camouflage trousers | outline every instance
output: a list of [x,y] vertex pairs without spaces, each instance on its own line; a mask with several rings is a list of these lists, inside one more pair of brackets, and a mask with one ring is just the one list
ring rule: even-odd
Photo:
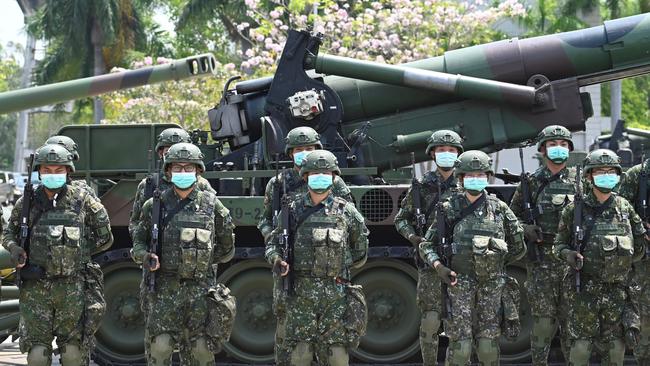
[[647,258],[635,264],[632,276],[632,281],[631,292],[632,302],[635,306],[639,314],[641,321],[641,332],[638,345],[634,349],[634,354],[639,365],[650,365],[650,260]]
[[275,362],[276,366],[289,366],[290,363],[292,347],[286,342],[286,304],[287,302],[286,295],[283,289],[283,282],[281,277],[276,274],[273,274],[273,280],[274,284],[273,293],[273,310],[277,320],[276,327],[274,348]]
[[536,366],[546,366],[552,340],[558,327],[560,326],[562,349],[568,359],[567,341],[564,334],[565,330],[566,311],[562,297],[562,284],[568,271],[568,267],[552,258],[550,253],[545,251],[544,259],[539,263],[527,263],[527,278],[525,286],[533,320],[533,325],[531,333],[531,342],[532,364]]
[[421,313],[420,334],[420,343],[423,362],[424,366],[437,365],[438,345],[438,332],[440,324],[441,304],[441,281],[433,267],[426,266],[418,269],[417,298],[417,303]]

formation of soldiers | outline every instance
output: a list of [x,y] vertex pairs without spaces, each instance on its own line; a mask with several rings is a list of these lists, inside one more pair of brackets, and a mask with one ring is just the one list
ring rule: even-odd
[[[570,365],[588,365],[592,349],[597,350],[608,365],[622,365],[626,346],[633,348],[640,365],[650,365],[650,300],[646,248],[649,159],[623,173],[617,154],[608,150],[593,150],[578,169],[566,166],[573,145],[570,132],[561,126],[549,126],[540,132],[537,148],[544,162],[533,174],[523,176],[509,206],[485,190],[494,173],[490,156],[480,151],[464,151],[462,138],[453,130],[434,131],[425,150],[437,167],[412,184],[394,221],[397,231],[414,246],[418,270],[417,303],[421,312],[420,343],[424,365],[437,365],[439,332],[449,338],[445,364],[467,366],[474,351],[482,365],[499,365],[499,337],[516,338],[519,334],[519,284],[505,272],[508,264],[524,260],[528,275],[525,285],[534,322],[531,335],[532,365],[546,365],[551,341],[559,329],[563,352]],[[352,201],[335,156],[324,149],[317,131],[301,126],[288,132],[285,154],[295,163],[270,180],[265,192],[264,211],[258,227],[265,240],[265,255],[274,276],[273,307],[278,320],[275,341],[275,356],[277,365],[311,365],[314,357],[320,365],[349,365],[349,351],[356,348],[367,327],[367,307],[362,288],[351,282],[351,270],[364,266],[368,253],[368,229]],[[159,170],[139,183],[129,224],[133,260],[144,267],[139,299],[145,318],[145,353],[148,365],[169,365],[174,349],[178,349],[182,365],[215,365],[214,355],[230,336],[236,313],[235,300],[228,288],[217,282],[218,265],[232,260],[235,250],[234,225],[231,216],[201,173],[205,170],[203,156],[186,131],[174,127],[159,134],[156,152],[163,163]],[[91,188],[83,180],[70,180],[78,154],[75,142],[64,136],[54,136],[36,151],[33,165],[43,184],[19,199],[3,232],[2,242],[16,264],[20,288],[20,347],[31,365],[50,365],[55,339],[63,365],[87,365],[94,337],[105,310],[102,272],[91,256],[108,249],[113,241],[107,212]]]

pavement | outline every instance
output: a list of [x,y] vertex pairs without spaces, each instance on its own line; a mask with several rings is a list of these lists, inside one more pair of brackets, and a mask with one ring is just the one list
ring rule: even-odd
[[[18,342],[11,342],[11,338],[4,341],[4,342],[0,344],[0,366],[9,366],[24,365],[28,365],[26,355],[20,353]],[[61,364],[58,356],[54,356],[52,366],[60,366]],[[90,366],[97,366],[97,364],[91,361]]]

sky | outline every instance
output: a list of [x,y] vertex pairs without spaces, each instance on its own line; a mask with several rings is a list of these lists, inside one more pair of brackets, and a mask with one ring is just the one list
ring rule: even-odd
[[26,35],[24,28],[24,17],[16,0],[0,0],[0,20],[0,45],[4,46],[9,42],[19,43],[25,45]]

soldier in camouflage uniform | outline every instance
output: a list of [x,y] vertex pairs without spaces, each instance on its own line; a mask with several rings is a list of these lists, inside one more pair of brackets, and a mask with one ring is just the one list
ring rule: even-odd
[[[46,140],[45,145],[52,144],[57,144],[62,146],[66,148],[73,156],[73,162],[77,162],[79,159],[79,155],[77,149],[77,145],[75,141],[68,136],[60,135],[52,136]],[[96,198],[98,198],[94,190],[88,185],[84,179],[71,180],[71,184],[77,186],[81,189],[86,191],[89,194]]]
[[272,233],[266,246],[265,257],[277,273],[290,284],[288,291],[283,294],[286,298],[286,337],[284,346],[291,350],[289,364],[299,366],[310,366],[315,353],[319,365],[343,366],[349,363],[349,350],[357,348],[360,337],[365,333],[367,310],[361,287],[352,285],[350,281],[352,268],[358,268],[366,262],[368,247],[368,230],[364,223],[364,219],[352,203],[332,194],[334,177],[340,173],[334,154],[324,150],[317,150],[308,154],[302,163],[300,173],[308,185],[308,192],[298,195],[282,208],[289,210],[289,236],[292,240],[293,260],[288,264],[285,249],[281,243],[284,226],[281,221]]
[[399,233],[413,244],[415,248],[416,261],[418,268],[417,301],[421,313],[420,338],[421,351],[424,365],[437,365],[438,337],[438,332],[440,325],[441,300],[440,281],[434,269],[423,262],[419,256],[419,245],[423,240],[424,231],[431,226],[434,217],[432,213],[440,199],[444,200],[452,194],[459,191],[453,167],[459,154],[463,152],[462,139],[456,132],[449,130],[438,130],[431,135],[426,151],[436,163],[437,169],[426,173],[419,181],[419,190],[421,206],[421,221],[424,225],[419,224],[413,197],[415,190],[411,187],[402,201],[400,209],[395,218],[395,226]]
[[[618,183],[621,170],[618,156],[610,150],[600,149],[590,153],[584,161],[585,180],[589,182],[590,189],[586,192],[580,205],[583,219],[581,223],[574,223],[575,202],[568,205],[562,212],[553,250],[554,256],[565,261],[576,271],[570,271],[563,284],[563,295],[568,307],[567,333],[571,344],[569,365],[588,365],[592,344],[599,343],[604,345],[610,365],[623,365],[626,338],[633,343],[638,334],[638,328],[624,324],[626,314],[629,310],[628,278],[633,262],[639,260],[645,253],[645,230],[641,220],[630,203],[611,191]],[[583,233],[582,250],[578,251],[574,244],[573,228],[580,225]],[[576,272],[580,272],[580,292],[576,286]]]
[[[147,293],[146,325],[145,342],[150,342],[148,365],[169,365],[175,345],[183,340],[184,334],[189,337],[192,365],[215,365],[214,354],[220,351],[222,342],[228,340],[234,319],[234,298],[228,294],[229,290],[216,282],[217,264],[227,262],[234,256],[234,226],[228,210],[213,193],[196,189],[198,171],[204,171],[203,156],[197,146],[187,143],[177,143],[165,153],[163,171],[173,186],[161,192],[161,205],[164,209],[161,222],[158,254],[151,252],[149,245],[151,241],[153,199],[147,200],[142,209],[142,219],[134,233],[133,259],[148,271],[144,273],[147,281],[151,275],[155,276],[155,290]],[[189,355],[180,355],[188,360]]]
[[[523,225],[528,251],[536,254],[533,261],[529,255],[527,262],[527,272],[526,289],[533,319],[531,342],[532,364],[536,366],[547,365],[547,361],[552,339],[559,325],[563,323],[564,309],[561,308],[561,286],[569,267],[563,262],[557,260],[551,253],[553,243],[562,210],[573,198],[575,191],[575,168],[568,168],[566,164],[570,151],[574,150],[570,131],[563,126],[553,125],[543,129],[538,138],[537,150],[543,155],[544,163],[530,177],[528,184],[530,197],[526,198],[531,205],[532,214],[537,225],[532,223]],[[515,215],[522,221],[530,220],[523,204],[524,200],[521,184],[519,185],[513,196],[510,206]],[[567,349],[563,346],[563,351]]]
[[[632,300],[636,307],[639,314],[641,323],[639,344],[634,349],[634,354],[639,365],[650,365],[650,261],[646,255],[643,259],[633,265],[632,282]],[[633,204],[636,211],[644,222],[644,227],[648,228],[647,216],[648,208],[647,195],[650,185],[650,158],[626,171],[618,189],[619,194]],[[646,196],[646,202],[642,202],[642,196]]]
[[[420,254],[427,264],[433,267],[448,287],[448,292],[451,302],[451,312],[445,322],[445,331],[450,341],[447,353],[446,365],[463,366],[469,362],[474,342],[480,363],[487,366],[499,365],[499,340],[504,309],[502,305],[506,284],[505,266],[521,258],[526,250],[522,229],[516,217],[506,204],[485,191],[489,175],[493,174],[490,157],[481,151],[468,151],[460,155],[455,166],[455,173],[463,187],[464,191],[451,195],[442,205],[440,219],[445,219],[450,247],[441,247],[437,224],[439,219],[437,214],[420,247]],[[446,264],[440,261],[446,258]]]
[[[87,362],[94,336],[105,310],[104,297],[87,296],[94,293],[87,288],[101,288],[103,277],[97,275],[91,256],[109,248],[113,241],[108,214],[100,202],[84,190],[70,183],[69,174],[74,171],[73,155],[60,145],[44,145],[36,151],[35,162],[42,184],[36,189],[32,198],[29,225],[29,253],[20,247],[21,211],[27,197],[21,197],[14,208],[4,234],[2,245],[11,252],[12,259],[19,269],[22,281],[20,295],[21,314],[20,329],[20,350],[28,353],[27,360],[30,365],[51,365],[52,342],[54,337],[61,352],[62,365],[83,365]],[[91,232],[94,241],[87,240],[86,232]]]
[[[275,192],[277,186],[284,188],[286,184],[286,194],[299,195],[307,192],[307,184],[299,173],[301,162],[308,153],[317,149],[323,149],[319,134],[313,129],[309,127],[298,127],[289,131],[285,140],[285,154],[293,160],[295,167],[283,170],[277,177],[272,177],[267,184],[265,192],[264,205],[264,210],[257,226],[264,238],[265,242],[267,242],[274,227],[274,215],[273,211]],[[273,306],[277,321],[275,340],[275,350],[276,364],[280,366],[288,365],[291,349],[283,347],[285,335],[285,304],[279,287],[280,277],[274,274]],[[333,183],[332,194],[352,202],[349,189],[340,177],[336,176]]]

